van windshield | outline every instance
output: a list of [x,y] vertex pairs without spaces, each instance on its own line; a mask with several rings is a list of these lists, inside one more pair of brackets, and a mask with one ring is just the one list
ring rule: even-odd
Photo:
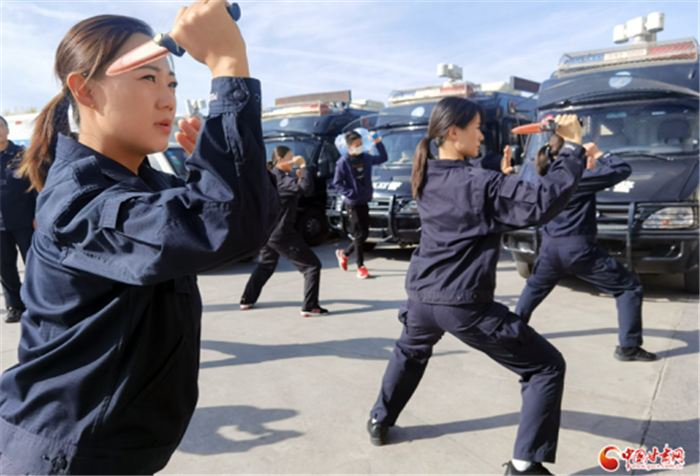
[[383,144],[387,150],[388,160],[385,166],[390,167],[412,167],[415,150],[419,143],[426,135],[427,129],[421,128],[413,130],[389,130],[379,131]]
[[[699,130],[697,104],[658,102],[652,104],[648,103],[641,105],[621,105],[615,108],[608,105],[604,107],[570,110],[565,112],[577,114],[583,123],[583,142],[595,142],[601,151],[620,153],[624,152],[668,155],[697,154],[699,147]],[[536,134],[531,136],[527,148],[527,158],[532,161],[537,152],[547,141],[549,134]],[[545,111],[539,114],[540,119],[549,114],[556,115],[562,111]]]

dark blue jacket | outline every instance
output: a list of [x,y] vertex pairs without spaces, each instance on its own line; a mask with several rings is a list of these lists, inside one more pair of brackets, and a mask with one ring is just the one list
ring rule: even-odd
[[274,167],[272,172],[276,179],[277,185],[277,189],[280,199],[280,212],[277,224],[270,237],[270,241],[283,242],[290,233],[296,233],[295,228],[299,197],[303,195],[312,193],[314,189],[313,179],[309,167],[301,168],[301,178],[293,177],[276,167]]
[[9,141],[7,149],[0,153],[0,230],[9,230],[23,228],[32,228],[33,224],[37,193],[34,191],[28,192],[31,183],[26,179],[17,176],[16,171],[21,159],[23,148]]
[[406,279],[406,289],[410,300],[449,305],[492,302],[496,283],[496,267],[500,251],[501,234],[505,231],[547,222],[563,210],[576,189],[585,165],[582,146],[566,143],[560,155],[538,185],[522,181],[516,176],[506,176],[501,173],[474,166],[470,161],[428,160],[423,189],[417,201],[422,227],[421,243],[412,256]]
[[596,193],[610,187],[626,179],[632,172],[631,167],[620,158],[614,155],[606,154],[596,161],[596,168],[585,171],[576,191],[563,211],[542,228],[543,238],[548,237],[580,236],[595,241],[597,233],[596,204]]
[[345,196],[345,203],[349,205],[366,204],[371,200],[373,195],[372,174],[372,167],[386,162],[388,158],[384,145],[380,142],[375,145],[378,155],[373,155],[365,152],[361,155],[364,161],[364,178],[363,183],[359,183],[355,178],[350,163],[348,154],[344,155],[337,161],[333,184],[336,190],[341,194]]
[[201,303],[195,274],[256,253],[264,243],[276,219],[278,203],[266,166],[261,127],[260,83],[255,79],[219,78],[213,79],[210,115],[202,127],[194,153],[185,161],[190,175],[187,184],[149,167],[145,160],[136,175],[127,168],[66,136],[59,137],[55,159],[38,200],[36,229],[21,295],[29,310],[23,315],[18,364],[4,372],[0,380],[0,452],[20,467],[39,474],[151,474],[163,468],[181,440],[196,405],[200,339]]

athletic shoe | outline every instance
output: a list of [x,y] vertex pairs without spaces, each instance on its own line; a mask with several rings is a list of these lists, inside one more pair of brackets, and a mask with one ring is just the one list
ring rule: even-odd
[[365,279],[370,278],[370,274],[365,266],[359,266],[357,272],[357,277],[360,279]]
[[4,320],[5,320],[6,323],[14,323],[19,322],[24,311],[25,310],[21,309],[10,307],[9,309],[8,307],[8,312]]
[[553,475],[542,464],[538,462],[532,463],[530,467],[523,471],[519,471],[513,466],[512,461],[507,462],[502,466],[507,466],[506,470],[505,475]]
[[379,422],[372,418],[370,418],[367,423],[367,430],[370,435],[370,441],[373,445],[377,446],[381,446],[386,444],[388,440],[388,433],[389,427]]
[[347,271],[347,264],[349,259],[348,257],[344,255],[343,250],[339,249],[337,250],[336,251],[336,256],[340,267],[343,271]]
[[635,347],[625,347],[617,346],[615,351],[614,356],[617,360],[624,361],[640,361],[647,362],[656,360],[656,354],[648,352],[639,346]]
[[328,309],[320,308],[321,307],[310,310],[302,310],[301,312],[301,316],[304,317],[319,317],[330,314],[329,313]]
[[247,303],[242,299],[241,298],[240,305],[240,309],[243,310],[248,310],[254,307],[254,303]]

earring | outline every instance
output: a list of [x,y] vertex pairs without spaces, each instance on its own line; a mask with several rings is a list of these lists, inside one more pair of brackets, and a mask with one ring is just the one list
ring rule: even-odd
[[95,105],[93,104],[92,103],[90,107],[93,109],[95,109]]

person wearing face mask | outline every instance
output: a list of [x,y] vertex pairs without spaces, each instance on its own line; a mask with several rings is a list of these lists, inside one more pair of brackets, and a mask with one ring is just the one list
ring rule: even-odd
[[[274,272],[280,256],[291,262],[305,277],[304,298],[301,313],[301,317],[317,317],[326,315],[330,312],[319,305],[321,262],[295,228],[298,200],[301,195],[312,193],[314,186],[312,176],[303,157],[294,155],[287,146],[277,146],[273,151],[268,167],[276,178],[281,210],[277,223],[269,240],[260,252],[258,262],[247,284],[240,302],[240,310],[250,310],[258,300],[264,286]],[[298,166],[296,179],[288,175],[293,169],[294,165]]]
[[21,284],[17,267],[17,252],[18,248],[25,264],[30,246],[34,229],[34,212],[37,194],[35,190],[29,190],[32,184],[26,179],[18,176],[17,169],[21,161],[24,148],[8,140],[9,128],[6,120],[0,115],[0,277],[2,284],[3,293],[8,312],[5,318],[5,323],[18,323],[25,308],[20,295]]
[[[494,301],[495,278],[502,233],[511,229],[546,223],[562,211],[576,189],[585,165],[584,152],[581,146],[581,127],[575,115],[558,116],[558,133],[566,141],[559,155],[537,185],[485,168],[483,161],[472,161],[478,154],[483,137],[480,128],[483,112],[480,105],[465,98],[451,97],[438,101],[431,114],[427,135],[416,148],[412,174],[412,185],[423,227],[420,245],[413,253],[406,278],[407,303],[398,311],[403,330],[395,346],[383,378],[380,393],[367,422],[371,444],[382,445],[389,441],[389,432],[420,382],[434,347],[446,331],[521,377],[522,390],[520,422],[512,459],[506,463],[506,474],[551,474],[541,462],[555,462],[565,370],[565,360],[557,349],[504,305]],[[438,158],[431,155],[431,141],[438,147]],[[509,153],[506,149],[503,161],[510,162]]]
[[368,236],[369,230],[369,208],[368,203],[372,198],[373,194],[372,175],[372,167],[388,161],[388,156],[379,136],[374,132],[373,141],[378,155],[363,152],[363,142],[360,134],[354,130],[345,134],[345,139],[350,151],[337,161],[333,184],[336,190],[345,197],[345,205],[348,213],[353,240],[345,250],[340,249],[335,252],[340,267],[346,272],[349,257],[353,252],[357,252],[357,278],[366,279],[370,277],[369,273],[364,264],[364,254],[363,246]]

